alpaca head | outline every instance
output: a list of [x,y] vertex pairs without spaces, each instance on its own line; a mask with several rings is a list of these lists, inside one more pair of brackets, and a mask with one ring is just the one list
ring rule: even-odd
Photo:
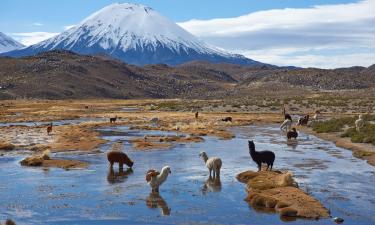
[[171,170],[169,166],[166,166],[162,168],[162,173],[164,173],[171,174]]
[[248,142],[249,148],[254,149],[255,149],[255,145],[254,142],[249,140]]
[[361,113],[359,116],[359,119],[363,119],[363,115]]
[[296,132],[296,128],[292,128],[293,131]]
[[201,153],[200,151],[199,157],[203,159],[205,162],[208,158],[208,157],[206,153],[207,152],[202,151]]

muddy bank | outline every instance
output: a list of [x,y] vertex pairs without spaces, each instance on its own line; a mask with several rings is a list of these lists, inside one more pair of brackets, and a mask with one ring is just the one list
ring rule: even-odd
[[83,168],[87,168],[88,164],[84,162],[76,160],[57,159],[53,159],[47,154],[39,154],[41,155],[36,155],[30,156],[19,162],[22,166],[43,167],[47,167],[47,168],[51,167],[60,168],[68,170],[68,169]]
[[248,171],[237,174],[237,179],[241,182],[247,185],[248,196],[245,199],[254,209],[273,210],[281,215],[281,217],[297,217],[317,219],[320,218],[325,218],[329,217],[330,213],[320,202],[299,189],[290,172],[272,171],[263,171],[259,172]]
[[355,143],[351,142],[350,138],[343,138],[339,136],[341,134],[337,133],[318,133],[313,131],[312,128],[306,127],[299,127],[299,130],[304,132],[310,134],[314,135],[320,138],[334,143],[337,147],[341,147],[352,151],[354,156],[358,158],[366,160],[369,165],[375,166],[375,148],[373,145],[364,143]]
[[144,136],[143,138],[135,138],[130,140],[130,144],[131,142],[136,150],[142,150],[163,149],[168,149],[174,146],[179,143],[194,143],[203,142],[204,140],[202,137],[198,136],[190,136],[192,135],[184,136],[180,135],[180,136],[175,135],[171,136],[163,136],[152,135],[148,136]]

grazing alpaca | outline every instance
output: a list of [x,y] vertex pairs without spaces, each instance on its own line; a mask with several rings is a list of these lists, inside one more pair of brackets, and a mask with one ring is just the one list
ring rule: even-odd
[[199,114],[198,111],[195,113],[195,119],[198,119]]
[[296,128],[292,128],[292,130],[288,131],[287,134],[287,139],[290,140],[292,138],[296,139],[298,136],[298,131],[297,133]]
[[298,125],[304,126],[302,125],[307,125],[309,120],[309,115],[305,115],[305,116],[299,118],[298,123]]
[[110,123],[115,123],[117,119],[117,115],[114,117],[110,118]]
[[212,170],[213,172],[213,178],[221,177],[220,176],[220,171],[222,164],[221,158],[215,157],[208,158],[207,154],[204,152],[202,152],[198,155],[202,158],[206,165],[209,171],[209,177],[211,177]]
[[119,163],[119,168],[123,168],[123,164],[125,164],[131,168],[133,165],[134,164],[132,160],[124,153],[120,151],[111,151],[107,153],[107,158],[110,163],[110,166],[113,167],[113,165],[115,162]]
[[227,122],[229,121],[232,122],[232,117],[224,117],[226,118],[222,119],[222,121]]
[[281,130],[286,132],[290,130],[292,124],[292,120],[288,119],[285,119],[283,123],[281,124],[280,128]]
[[163,167],[160,173],[157,171],[153,169],[147,171],[146,176],[146,180],[152,190],[152,193],[157,192],[159,192],[159,186],[163,184],[167,179],[168,175],[171,174],[171,170],[169,166],[164,166],[166,167]]
[[261,164],[266,162],[267,166],[266,170],[268,170],[269,166],[271,166],[270,169],[271,171],[272,169],[275,158],[275,154],[271,151],[256,151],[255,149],[255,145],[253,141],[248,141],[250,155],[253,160],[258,166],[258,171],[261,171]]
[[47,133],[49,136],[52,131],[53,125],[51,122],[47,127]]
[[359,115],[359,117],[355,122],[355,124],[357,132],[359,132],[361,128],[365,125],[365,122],[363,118],[363,115]]

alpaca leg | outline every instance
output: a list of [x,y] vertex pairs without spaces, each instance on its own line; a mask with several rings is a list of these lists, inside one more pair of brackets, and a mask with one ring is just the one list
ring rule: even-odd
[[119,163],[119,168],[122,169],[123,169],[123,163]]
[[258,172],[261,171],[261,163],[258,163]]
[[269,164],[267,163],[266,172],[269,168]]
[[273,161],[271,164],[270,170],[272,171],[273,165]]
[[216,171],[217,177],[220,177],[220,168],[217,168],[217,173]]
[[211,174],[212,170],[210,168],[209,173],[210,178],[211,176]]
[[216,173],[214,168],[213,173],[213,178],[216,178]]
[[114,162],[110,162],[110,167],[113,168]]

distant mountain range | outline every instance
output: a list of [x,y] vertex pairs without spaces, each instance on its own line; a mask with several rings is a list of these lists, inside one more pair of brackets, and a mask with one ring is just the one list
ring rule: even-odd
[[0,33],[0,53],[12,51],[18,49],[25,47],[25,46],[8,36],[1,32]]
[[300,68],[282,68],[264,65],[243,66],[234,64],[193,61],[173,67],[163,64],[140,66],[130,65],[106,56],[96,56],[80,55],[72,52],[55,50],[50,52],[41,53],[35,56],[18,58],[0,57],[0,99],[29,98],[54,99],[110,98],[217,98],[245,96],[262,96],[266,93],[279,93],[285,91],[297,90],[297,93],[305,93],[310,90],[335,90],[375,88],[375,65],[367,68],[363,67],[355,67],[329,70],[310,68],[306,69]]
[[191,34],[170,20],[149,7],[137,4],[120,3],[114,3],[94,13],[72,28],[54,37],[23,49],[8,52],[1,54],[4,56],[10,56],[17,57],[34,55],[39,53],[57,49],[64,50],[69,50],[81,54],[91,55],[100,54],[104,54],[130,64],[140,65],[164,63],[170,65],[176,65],[195,60],[207,61],[217,63],[228,63],[244,65],[264,65],[264,64],[247,58],[241,55],[236,54],[232,54],[209,45],[199,40]]

